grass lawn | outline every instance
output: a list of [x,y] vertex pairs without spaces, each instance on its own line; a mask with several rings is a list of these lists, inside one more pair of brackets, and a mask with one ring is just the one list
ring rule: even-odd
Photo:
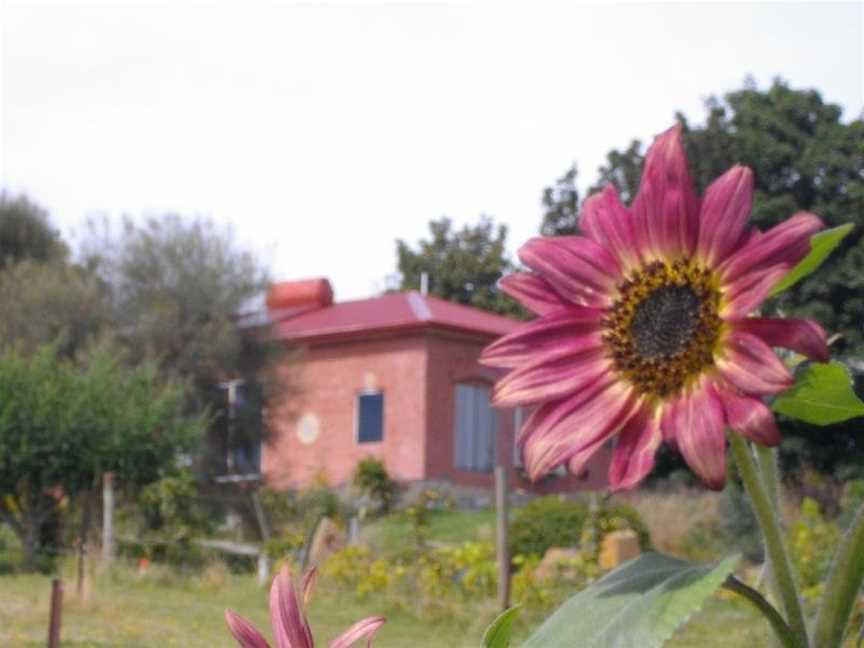
[[[115,574],[97,577],[87,603],[75,599],[71,574],[66,582],[67,594],[63,614],[63,646],[81,648],[123,647],[128,648],[214,648],[235,646],[222,618],[224,608],[231,607],[269,632],[266,592],[256,586],[252,577],[227,575],[223,572],[180,579],[157,570],[141,579],[128,570],[118,570]],[[377,637],[376,648],[434,647],[476,648],[485,626],[495,613],[486,602],[478,605],[476,613],[465,616],[473,621],[418,621],[396,610],[377,610],[374,599],[360,604],[352,596],[329,591],[324,583],[313,599],[310,612],[312,626],[321,646],[360,617],[381,612],[389,619]],[[0,646],[12,648],[45,646],[51,580],[45,576],[11,575],[0,578]],[[674,648],[766,645],[767,627],[750,609],[740,604],[718,598],[711,600],[669,644]],[[524,621],[517,630],[517,638],[524,638],[531,629]]]
[[[224,567],[211,567],[198,574],[180,578],[158,564],[143,578],[121,562],[113,570],[96,576],[86,603],[75,598],[72,565],[67,565],[64,574],[67,592],[63,613],[62,646],[69,648],[169,648],[212,648],[236,646],[223,620],[223,610],[229,606],[270,634],[266,590],[257,586],[252,576],[231,575]],[[375,648],[477,648],[484,629],[496,614],[491,600],[468,601],[455,618],[418,620],[403,610],[378,603],[374,598],[361,602],[350,592],[340,592],[320,578],[309,612],[310,621],[319,646],[323,646],[355,621],[367,615],[383,614],[389,619],[376,638]],[[760,616],[742,601],[719,596],[710,599],[668,643],[667,648],[714,648],[769,645],[769,628]],[[0,648],[44,647],[49,613],[50,577],[34,575],[0,575]],[[429,540],[438,543],[494,539],[494,511],[435,511],[430,514]],[[410,521],[398,513],[365,526],[363,535],[380,552],[400,552],[411,539]],[[525,613],[518,618],[515,628],[514,648],[542,621],[542,615]]]

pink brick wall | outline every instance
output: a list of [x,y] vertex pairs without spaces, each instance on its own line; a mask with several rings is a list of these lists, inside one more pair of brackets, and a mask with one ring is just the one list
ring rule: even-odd
[[[308,484],[322,473],[333,486],[349,481],[359,460],[370,455],[381,458],[394,479],[415,480],[424,478],[425,369],[426,357],[424,341],[420,333],[395,337],[366,337],[348,342],[330,342],[305,348],[301,356],[298,377],[302,394],[270,415],[271,441],[263,450],[263,470],[269,483],[276,488]],[[374,443],[358,443],[356,436],[357,395],[369,389],[384,393],[383,441]],[[298,436],[298,425],[304,415],[317,417],[320,425],[317,440],[304,444]]]
[[[455,384],[465,382],[492,385],[502,372],[479,365],[477,359],[491,338],[435,329],[362,338],[343,342],[330,341],[306,347],[296,373],[303,394],[270,414],[271,442],[264,447],[263,470],[271,486],[278,488],[307,485],[321,473],[332,486],[349,482],[358,460],[370,455],[382,459],[391,475],[402,482],[423,479],[446,480],[456,484],[492,488],[493,473],[459,470],[454,467]],[[509,467],[510,487],[543,493],[605,488],[611,450],[603,448],[584,476],[549,479],[533,485],[512,467],[514,428],[513,411],[498,410],[497,460]],[[384,393],[384,435],[381,443],[358,443],[356,437],[356,396],[369,388]],[[302,443],[297,430],[303,416],[314,415],[319,423],[318,437],[310,443]]]

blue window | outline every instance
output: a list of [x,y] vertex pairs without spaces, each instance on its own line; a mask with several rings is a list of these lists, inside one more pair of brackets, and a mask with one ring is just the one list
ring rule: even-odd
[[357,400],[357,438],[359,443],[380,442],[383,438],[383,393],[367,393],[358,395]]

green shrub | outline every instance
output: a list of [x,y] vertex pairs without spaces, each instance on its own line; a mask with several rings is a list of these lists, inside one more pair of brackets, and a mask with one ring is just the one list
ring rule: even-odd
[[165,477],[144,487],[140,492],[137,501],[144,524],[144,533],[157,532],[164,538],[186,539],[195,536],[204,536],[212,532],[212,518],[200,505],[194,477],[186,470],[175,476]]
[[331,519],[345,521],[350,516],[335,491],[325,486],[314,486],[300,492],[297,497],[296,503],[298,520],[304,529],[311,529],[321,517],[327,517]]
[[272,529],[276,530],[296,524],[299,520],[298,503],[298,496],[296,491],[276,491],[264,486],[258,492],[259,500]]
[[802,500],[799,518],[790,527],[787,536],[792,560],[797,572],[802,595],[809,600],[816,600],[821,596],[833,554],[841,540],[841,531],[837,525],[825,519],[816,500],[806,497]]
[[579,544],[585,522],[588,515],[588,508],[584,502],[566,500],[558,496],[545,496],[534,500],[517,511],[510,525],[510,544],[511,554],[527,556],[534,555],[542,556],[551,546],[572,547]]
[[378,504],[380,512],[384,514],[388,513],[394,505],[398,496],[398,485],[390,476],[383,461],[371,456],[361,460],[357,465],[353,477],[353,484],[362,492],[367,495]]
[[268,557],[275,560],[280,560],[292,555],[302,549],[306,540],[304,534],[296,532],[282,532],[280,535],[274,536],[264,543],[264,550]]

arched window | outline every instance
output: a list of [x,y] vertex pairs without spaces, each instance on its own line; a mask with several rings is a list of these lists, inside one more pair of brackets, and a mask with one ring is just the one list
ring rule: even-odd
[[485,385],[470,383],[460,383],[455,386],[454,445],[454,464],[457,469],[479,471],[491,471],[495,461],[495,443],[497,427],[496,415],[490,404],[491,388]]

